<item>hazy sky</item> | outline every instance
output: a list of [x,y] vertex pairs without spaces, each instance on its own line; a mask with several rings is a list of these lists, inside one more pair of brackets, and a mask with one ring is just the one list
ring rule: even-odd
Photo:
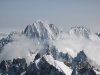
[[90,31],[96,31],[94,32],[100,31],[100,0],[0,0],[0,32],[5,32],[9,33],[13,30],[17,31],[21,31],[25,29],[25,28],[28,24],[32,24],[38,20],[49,21],[47,22],[52,23],[56,25],[59,29],[67,31],[72,27],[75,26],[83,26],[87,27],[92,30]]

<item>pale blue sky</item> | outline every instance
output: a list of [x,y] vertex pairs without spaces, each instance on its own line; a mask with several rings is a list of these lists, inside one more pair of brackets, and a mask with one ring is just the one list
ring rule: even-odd
[[96,31],[94,32],[100,31],[100,0],[0,0],[0,32],[5,32],[9,33],[13,30],[17,31],[21,31],[25,29],[25,28],[28,24],[32,24],[38,20],[42,20],[44,21],[48,20],[50,24],[51,23],[55,24],[59,29],[64,29],[62,30],[68,31],[71,27],[76,26],[83,26],[87,27],[92,30],[90,31]]

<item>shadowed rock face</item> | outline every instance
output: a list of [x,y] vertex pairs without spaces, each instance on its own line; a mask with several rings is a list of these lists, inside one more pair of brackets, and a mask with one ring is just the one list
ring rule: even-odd
[[0,64],[0,72],[5,75],[7,74],[10,75],[19,75],[26,70],[27,66],[26,60],[23,58],[21,59],[17,58],[19,59],[14,59],[12,63],[10,60],[5,60],[7,61],[3,60]]
[[100,32],[98,36],[100,37]]
[[[64,73],[59,71],[57,68],[52,65],[51,65],[46,61],[44,57],[40,58],[40,54],[38,52],[36,56],[35,55],[35,60],[31,63],[30,64],[28,67],[26,61],[24,58],[20,59],[19,58],[17,59],[13,59],[13,62],[9,61],[11,60],[5,60],[7,61],[3,60],[0,64],[0,73],[4,74],[13,75],[21,75],[19,74],[26,75],[66,75]],[[25,72],[24,73],[24,74],[21,73]]]
[[78,70],[74,69],[71,75],[97,75],[93,69],[94,68],[85,69],[83,68]]
[[[48,54],[45,55],[41,56],[40,57],[40,53],[36,53],[38,54],[36,55],[34,61],[31,63],[30,64],[28,67],[26,61],[24,58],[13,59],[12,63],[10,60],[5,60],[7,61],[3,60],[0,64],[0,73],[4,74],[13,75],[21,75],[19,74],[24,75],[66,75],[64,72],[58,69],[56,63],[55,66],[51,64],[46,60],[51,60],[47,57],[50,56],[51,56],[52,59],[54,60],[51,54],[52,53]],[[96,75],[96,74],[93,69],[92,67],[87,67],[89,64],[86,62],[85,61],[83,65],[83,63],[78,63],[74,65],[76,67],[74,67],[72,72],[71,75]],[[80,52],[77,56],[85,56],[84,52]],[[79,62],[80,59],[79,58],[79,57],[76,59],[79,61],[77,61],[74,63]],[[68,66],[71,67],[71,66],[72,65]],[[67,73],[67,70],[66,71]]]
[[97,75],[93,69],[93,66],[92,68],[88,61],[88,59],[84,52],[85,51],[81,51],[76,55],[78,56],[74,58],[72,62],[72,66],[73,70],[71,75]]
[[88,60],[87,57],[83,51],[81,51],[77,54],[77,58],[76,56],[72,61],[72,68],[74,69],[75,66],[79,63],[81,63],[81,65],[84,65],[84,61],[85,62]]
[[34,63],[30,64],[26,71],[26,74],[24,75],[66,75],[62,72],[61,72],[52,65],[49,64],[44,58],[43,56],[39,61],[38,64]]

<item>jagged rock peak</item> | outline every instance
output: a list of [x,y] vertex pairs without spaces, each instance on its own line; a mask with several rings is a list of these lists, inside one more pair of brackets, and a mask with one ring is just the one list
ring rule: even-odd
[[77,36],[78,38],[82,37],[90,39],[89,38],[89,36],[91,32],[88,28],[81,26],[75,26],[74,28],[73,26],[69,32],[69,34],[73,35],[71,34],[73,34]]
[[76,55],[79,57],[83,57],[83,55],[86,59],[87,57],[84,52],[83,50],[81,51]]
[[57,27],[55,25],[46,23],[39,20],[36,22],[32,24],[34,25],[27,25],[27,26],[24,31],[24,34],[27,36],[34,38],[35,37],[39,38],[43,40],[44,39],[53,39],[58,35],[59,31]]

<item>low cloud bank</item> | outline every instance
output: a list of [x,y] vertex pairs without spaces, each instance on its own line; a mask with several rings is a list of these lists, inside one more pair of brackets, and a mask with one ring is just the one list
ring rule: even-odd
[[[67,53],[68,52],[73,58],[76,57],[77,53],[81,51],[82,50],[84,50],[85,54],[94,61],[96,62],[96,64],[100,65],[100,57],[99,59],[100,55],[100,38],[94,34],[92,34],[90,35],[90,39],[81,38],[77,38],[75,35],[71,35],[64,33],[63,33],[58,37],[61,38],[54,41],[50,40],[45,43],[48,43],[52,45],[56,46],[56,48],[57,48],[59,52]],[[37,39],[30,39],[24,36],[15,36],[15,39],[16,37],[17,41],[15,41],[6,45],[5,44],[4,50],[0,55],[0,61],[5,60],[13,60],[13,58],[17,58],[19,57],[26,58],[28,64],[29,63],[34,60],[35,55],[34,53],[43,52],[44,50],[44,44],[38,42]],[[29,52],[31,49],[33,52],[33,54],[32,56]],[[14,38],[14,36],[12,37]]]
[[[24,36],[16,36],[18,37],[15,36],[16,39],[14,40],[18,40],[11,43],[9,43],[6,45],[5,46],[3,51],[0,55],[0,61],[5,60],[13,60],[15,58],[25,58],[28,64],[33,61],[35,54],[34,55],[34,51],[35,53],[39,52],[39,50],[43,49],[43,46],[42,45],[38,43],[37,39],[32,40],[34,39],[30,39]],[[33,52],[33,55],[30,54],[30,50],[31,51]],[[14,39],[14,36],[13,37]]]

